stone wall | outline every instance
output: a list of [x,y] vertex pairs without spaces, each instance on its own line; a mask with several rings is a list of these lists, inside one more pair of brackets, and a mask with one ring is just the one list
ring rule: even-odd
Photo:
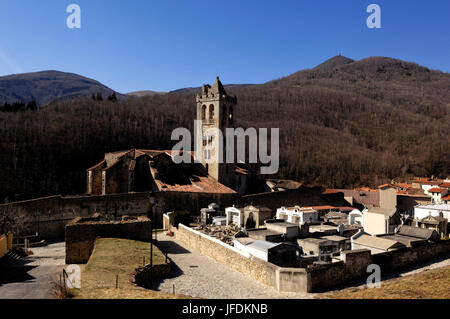
[[443,241],[438,243],[431,243],[421,246],[374,254],[369,250],[365,249],[349,251],[345,251],[341,253],[341,261],[330,264],[316,265],[310,265],[306,268],[310,276],[312,291],[317,291],[350,283],[363,280],[370,275],[367,271],[367,267],[372,264],[380,266],[382,276],[401,269],[422,264],[440,256],[444,256],[450,252],[450,241]]
[[170,275],[172,270],[171,263],[164,263],[162,264],[157,264],[152,267],[149,265],[137,268],[132,274],[133,279],[133,283],[141,287],[148,289],[152,289],[151,282],[151,275],[153,278],[153,280],[166,276]]
[[216,260],[267,285],[275,288],[279,291],[292,292],[306,292],[309,290],[308,283],[308,275],[305,269],[297,268],[283,268],[256,258],[218,240],[213,238],[180,224],[178,228],[175,232],[176,239],[181,241],[189,247],[198,251],[203,254]]
[[151,220],[135,220],[120,222],[84,222],[78,218],[66,225],[65,229],[66,247],[66,264],[78,264],[87,263],[91,255],[94,248],[96,237],[108,238],[122,238],[143,241],[151,241]]
[[[155,220],[155,227],[158,227],[162,220],[162,214],[169,211],[178,210],[188,210],[194,215],[199,215],[201,208],[213,202],[223,205],[231,205],[236,195],[232,194],[219,194],[172,192],[143,192],[141,193],[133,193],[90,196],[71,196],[67,197],[55,196],[7,204],[0,205],[0,209],[11,210],[16,217],[26,224],[22,235],[30,235],[38,233],[40,239],[52,240],[57,239],[63,239],[65,234],[65,225],[76,217],[86,217],[96,213],[100,214],[102,221],[120,221],[124,215],[133,216],[146,215],[148,211]],[[150,204],[150,196],[157,200],[154,204]]]
[[178,229],[172,228],[175,232],[176,239],[182,242],[189,247],[265,284],[285,292],[315,292],[359,281],[368,278],[367,267],[372,264],[380,265],[382,275],[403,268],[421,264],[450,252],[450,240],[437,243],[431,243],[418,247],[408,248],[372,255],[370,250],[365,249],[341,252],[341,260],[334,263],[309,265],[305,268],[284,268],[258,259],[220,241],[180,224]]

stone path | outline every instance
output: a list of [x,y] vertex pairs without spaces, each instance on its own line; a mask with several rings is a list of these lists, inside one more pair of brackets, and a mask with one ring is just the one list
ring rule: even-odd
[[174,284],[176,293],[202,298],[209,299],[213,298],[220,299],[227,299],[231,298],[240,299],[265,299],[292,298],[313,298],[313,294],[285,293],[281,293],[276,290],[257,281],[252,278],[232,269],[231,268],[197,252],[186,248],[179,242],[170,237],[162,234],[158,234],[158,247],[163,250],[168,247],[169,256],[176,265],[177,269],[175,274],[154,284],[154,289],[168,293],[172,293]]
[[34,254],[19,260],[3,260],[0,264],[0,299],[48,299],[53,298],[53,283],[57,281],[65,263],[65,242],[52,244],[45,247],[31,248]]

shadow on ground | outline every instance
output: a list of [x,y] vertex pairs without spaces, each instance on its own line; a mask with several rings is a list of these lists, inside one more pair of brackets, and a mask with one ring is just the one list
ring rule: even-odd
[[31,260],[24,258],[18,260],[11,257],[8,255],[0,260],[0,286],[11,283],[25,282],[36,279],[28,273],[28,272],[37,267],[35,266],[27,266],[27,264],[31,262]]
[[151,289],[156,291],[160,291],[159,287],[166,279],[170,279],[178,277],[184,274],[184,273],[173,261],[170,257],[170,255],[177,254],[187,254],[191,252],[173,241],[157,241],[155,244],[164,254],[167,250],[168,257],[171,263],[171,274],[160,278],[156,278],[153,282]]
[[190,251],[181,246],[176,243],[172,241],[156,241],[155,244],[163,253],[167,250],[168,254],[186,254],[190,253]]

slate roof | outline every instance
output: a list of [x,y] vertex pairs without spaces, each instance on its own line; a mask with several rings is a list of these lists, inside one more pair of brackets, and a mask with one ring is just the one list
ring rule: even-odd
[[364,234],[358,238],[354,240],[355,243],[361,245],[386,251],[392,249],[404,247],[404,245],[397,241],[392,240]]
[[211,89],[211,93],[216,94],[224,95],[228,95],[223,86],[220,80],[219,81],[219,77],[217,77],[216,80],[213,85]]
[[397,234],[400,235],[418,238],[422,239],[431,240],[436,239],[436,235],[438,235],[436,231],[431,229],[423,228],[409,226],[403,225],[399,230]]

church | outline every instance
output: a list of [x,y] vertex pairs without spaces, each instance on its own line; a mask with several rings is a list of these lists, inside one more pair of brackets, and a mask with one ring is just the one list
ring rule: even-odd
[[[136,149],[107,153],[101,162],[87,170],[87,193],[93,195],[101,195],[152,191],[159,192],[185,192],[208,193],[235,193],[242,195],[249,193],[250,184],[256,179],[255,170],[243,164],[221,163],[210,159],[217,158],[218,153],[222,146],[215,137],[210,134],[211,129],[219,129],[223,132],[229,127],[234,127],[234,113],[237,103],[237,97],[228,95],[218,76],[213,85],[204,84],[201,93],[197,94],[196,100],[197,104],[196,119],[201,123],[198,129],[203,146],[204,151],[196,153],[191,151],[192,160],[188,163],[175,163],[171,155],[171,150],[154,150]],[[225,159],[227,154],[223,154]]]

